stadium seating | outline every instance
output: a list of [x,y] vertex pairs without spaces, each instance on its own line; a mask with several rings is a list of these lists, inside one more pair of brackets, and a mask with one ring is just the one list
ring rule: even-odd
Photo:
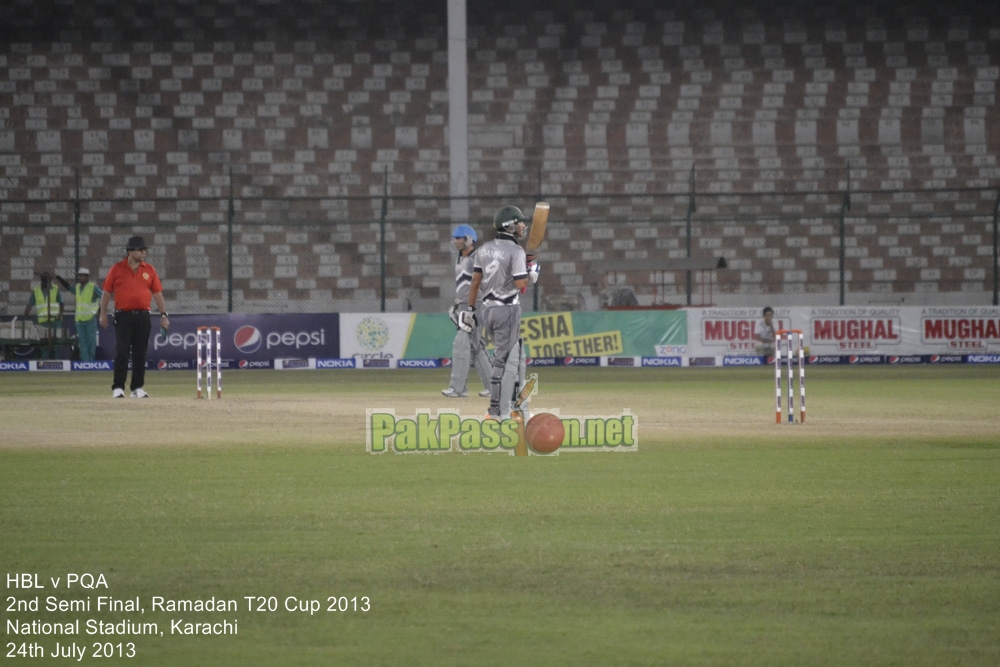
[[[605,262],[687,256],[686,222],[693,180],[692,256],[727,258],[729,269],[711,277],[717,303],[754,303],[765,295],[825,304],[838,291],[840,218],[846,189],[853,191],[845,223],[847,278],[857,298],[872,301],[937,298],[981,303],[992,282],[984,247],[1000,174],[997,97],[1000,74],[1000,11],[989,3],[955,8],[924,2],[905,10],[845,1],[787,19],[751,2],[732,14],[710,4],[637,2],[624,10],[609,2],[543,3],[526,13],[469,7],[469,200],[472,222],[484,229],[497,205],[546,199],[554,203],[544,294],[598,306],[600,293],[624,278],[634,284],[641,304],[683,303],[684,274],[608,276]],[[26,295],[34,273],[54,269],[69,275],[74,269],[76,200],[79,193],[79,264],[104,273],[132,232],[154,239],[150,255],[186,311],[227,309],[231,205],[233,308],[258,311],[363,310],[377,306],[381,287],[379,221],[387,192],[387,298],[390,309],[437,308],[451,297],[446,21],[441,3],[417,2],[402,9],[380,1],[330,4],[303,0],[241,2],[97,4],[91,15],[69,2],[55,19],[30,0],[11,0],[0,11],[4,43],[0,58],[0,291]]]

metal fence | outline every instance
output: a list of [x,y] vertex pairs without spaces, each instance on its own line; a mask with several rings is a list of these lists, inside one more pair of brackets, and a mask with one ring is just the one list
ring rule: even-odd
[[97,279],[122,257],[125,240],[134,233],[147,237],[149,258],[164,279],[171,310],[181,312],[435,311],[445,309],[453,296],[452,208],[468,210],[468,220],[488,239],[492,212],[503,203],[516,203],[529,211],[533,202],[543,198],[553,205],[548,237],[542,256],[543,278],[527,299],[532,309],[596,309],[621,306],[674,307],[689,305],[755,306],[764,303],[827,305],[880,303],[980,305],[998,304],[997,226],[1000,197],[994,188],[756,193],[680,192],[566,196],[526,193],[453,200],[446,197],[394,196],[386,192],[366,197],[266,196],[225,178],[197,196],[144,196],[126,187],[100,199],[84,189],[65,199],[39,197],[0,202],[0,305],[8,316],[20,313],[38,273],[48,270],[70,278],[79,266],[87,266]]

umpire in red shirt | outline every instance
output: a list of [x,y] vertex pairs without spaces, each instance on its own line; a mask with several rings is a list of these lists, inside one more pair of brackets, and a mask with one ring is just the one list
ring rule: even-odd
[[105,279],[100,307],[99,322],[102,328],[107,328],[108,322],[107,310],[112,295],[115,301],[115,326],[117,350],[114,362],[112,398],[123,398],[129,358],[132,362],[131,398],[145,398],[149,396],[144,390],[145,365],[149,336],[151,331],[150,310],[151,300],[155,300],[160,316],[160,324],[165,329],[170,327],[162,292],[162,284],[154,267],[145,261],[147,246],[141,236],[133,236],[127,241],[125,258],[113,266]]

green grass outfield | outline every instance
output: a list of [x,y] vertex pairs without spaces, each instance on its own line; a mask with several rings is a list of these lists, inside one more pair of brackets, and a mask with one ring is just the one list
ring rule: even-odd
[[[563,415],[616,414],[627,408],[639,417],[639,450],[631,454],[565,452],[562,456],[518,458],[503,454],[369,455],[365,447],[365,408],[393,408],[399,416],[446,407],[474,417],[485,412],[485,399],[444,400],[447,371],[246,371],[227,373],[223,401],[195,401],[193,372],[148,373],[149,400],[111,400],[109,373],[0,374],[0,561],[5,580],[19,572],[37,574],[43,589],[4,588],[4,652],[77,643],[88,652],[83,664],[190,665],[716,665],[723,666],[1000,665],[1000,366],[808,368],[808,424],[774,425],[774,372],[768,369],[542,369],[534,409],[558,408]],[[154,595],[170,600],[233,599],[237,612],[156,612]],[[86,621],[154,623],[163,635],[87,635]],[[83,634],[75,636],[12,634],[10,623],[78,621]],[[170,633],[176,619],[194,623],[238,622],[236,635],[190,636]],[[97,611],[98,596],[138,601],[145,613]],[[108,588],[65,588],[70,573],[101,575]],[[45,611],[48,600],[90,600],[91,611]],[[92,658],[95,641],[131,651],[133,659]],[[249,611],[246,597],[274,598],[278,611]],[[3,664],[69,664],[66,658],[3,661]],[[318,600],[321,612],[285,611],[288,598],[292,607]],[[350,611],[327,611],[329,598],[346,597]]]

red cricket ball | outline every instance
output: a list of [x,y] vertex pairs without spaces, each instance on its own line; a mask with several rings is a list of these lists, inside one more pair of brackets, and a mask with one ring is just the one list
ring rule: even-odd
[[530,418],[526,426],[525,436],[528,444],[536,453],[551,453],[557,450],[561,445],[565,436],[565,429],[563,423],[556,415],[549,413],[539,413]]

